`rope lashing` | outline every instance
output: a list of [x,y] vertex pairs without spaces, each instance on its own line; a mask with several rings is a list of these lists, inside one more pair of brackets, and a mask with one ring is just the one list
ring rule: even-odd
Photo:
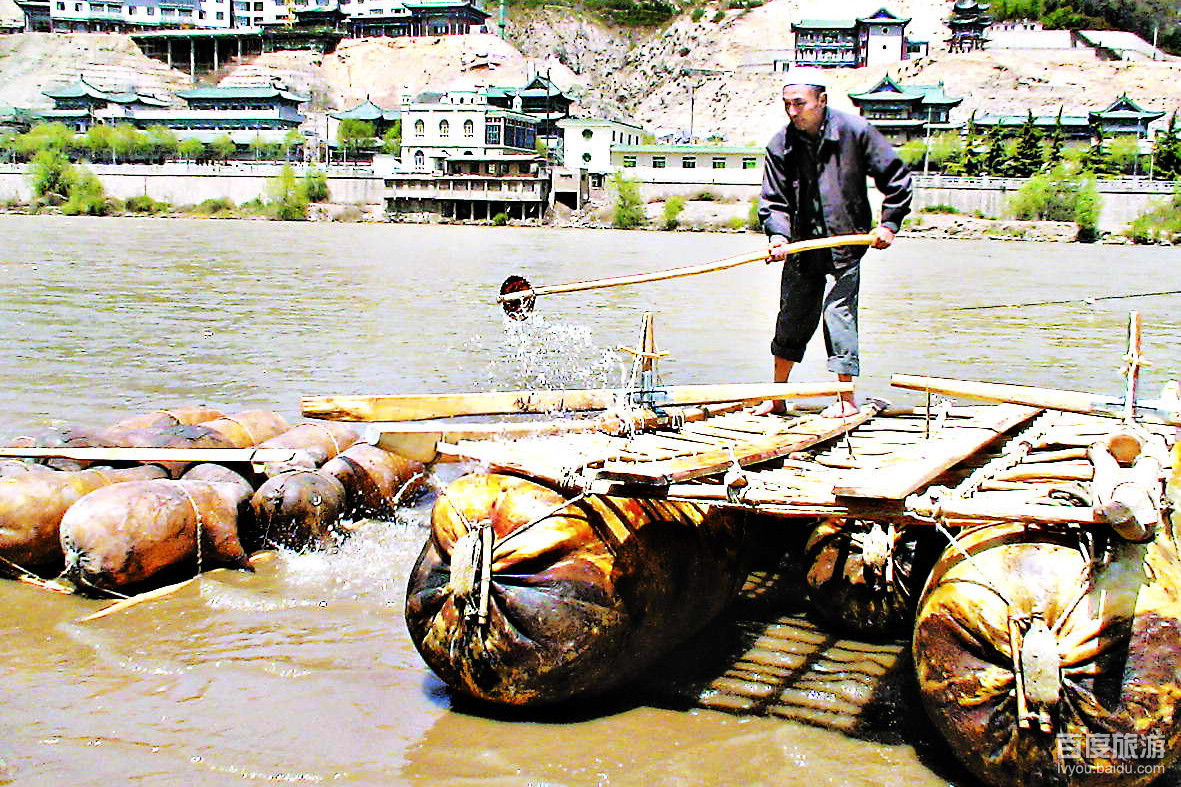
[[482,627],[487,623],[490,598],[492,556],[495,533],[490,521],[483,521],[465,532],[454,544],[451,551],[451,570],[449,588],[461,607],[465,619],[476,618],[478,626]]
[[204,524],[200,508],[188,490],[181,486],[177,486],[184,495],[192,508],[195,519],[196,551],[196,561],[197,575],[201,575],[203,568],[203,553],[202,540],[204,528]]

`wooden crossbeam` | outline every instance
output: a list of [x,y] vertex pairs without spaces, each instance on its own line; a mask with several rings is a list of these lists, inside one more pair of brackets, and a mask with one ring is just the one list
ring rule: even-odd
[[149,462],[170,461],[188,462],[247,463],[256,464],[293,461],[299,456],[300,451],[284,448],[174,448],[126,447],[0,447],[0,456],[23,458],[62,458],[83,461]]
[[897,500],[903,499],[947,470],[970,456],[1012,428],[1033,418],[1041,410],[1017,405],[998,405],[990,411],[981,414],[971,423],[957,423],[954,428],[944,428],[933,437],[898,449],[894,461],[879,467],[851,472],[845,482],[833,488],[837,496]]
[[784,434],[735,442],[732,447],[707,451],[691,456],[645,463],[606,462],[596,474],[598,478],[635,483],[666,485],[724,471],[735,462],[742,466],[773,460],[840,435],[867,421],[874,416],[875,411],[867,410],[849,418],[816,419],[808,424],[813,434]]

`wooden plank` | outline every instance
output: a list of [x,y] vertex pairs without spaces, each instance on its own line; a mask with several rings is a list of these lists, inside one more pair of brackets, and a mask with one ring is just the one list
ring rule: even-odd
[[[693,422],[741,408],[741,402],[680,407],[672,413],[659,413],[649,410],[639,410],[631,417],[625,418],[617,414],[588,418],[569,418],[544,420],[479,423],[438,421],[408,422],[376,422],[366,428],[365,440],[393,453],[418,461],[429,462],[440,458],[437,448],[438,443],[456,444],[461,441],[492,439],[512,439],[554,434],[567,434],[585,432],[601,432],[609,434],[622,434],[634,429],[657,428],[670,425],[673,421]],[[445,454],[443,458],[455,458],[453,454]]]
[[816,423],[826,422],[829,426],[819,434],[803,436],[793,434],[759,438],[736,443],[732,448],[712,450],[693,456],[648,463],[630,464],[619,462],[606,462],[596,475],[601,478],[638,483],[664,485],[725,471],[735,461],[744,466],[772,460],[842,434],[873,417],[875,411],[865,411],[846,419],[818,419]]
[[28,458],[63,458],[84,461],[153,462],[164,461],[234,463],[251,463],[256,464],[293,461],[299,456],[300,451],[284,448],[172,448],[124,447],[0,447],[0,456]]
[[937,436],[918,442],[911,450],[901,449],[897,455],[898,461],[870,470],[862,470],[850,476],[851,481],[835,488],[834,494],[845,497],[870,498],[898,500],[903,499],[947,470],[975,453],[1005,432],[1037,415],[1039,409],[1015,405],[1000,405],[995,407],[988,418],[982,415],[969,424],[960,424],[942,429]]
[[[567,411],[607,410],[623,404],[637,402],[637,391],[633,389],[574,389],[450,394],[313,396],[301,398],[301,410],[304,415],[331,420],[360,421],[406,421],[469,415],[534,414]],[[852,383],[751,383],[668,386],[648,393],[656,406],[791,399],[830,396],[854,390]]]

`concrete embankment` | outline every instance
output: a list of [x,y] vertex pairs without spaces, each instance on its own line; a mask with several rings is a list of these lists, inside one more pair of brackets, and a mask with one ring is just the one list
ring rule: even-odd
[[[917,176],[914,205],[916,212],[904,229],[909,233],[943,237],[1023,237],[1033,240],[1074,240],[1074,224],[1066,222],[1019,222],[1008,220],[1010,201],[1026,181],[1018,179]],[[268,187],[283,167],[277,163],[244,164],[188,164],[175,162],[162,165],[89,165],[110,196],[121,199],[142,195],[177,206],[196,205],[208,199],[230,199],[236,204],[268,198]],[[1133,219],[1168,200],[1179,187],[1179,182],[1126,179],[1097,181],[1101,202],[1099,229],[1105,233],[1122,233]],[[759,187],[746,184],[740,193],[721,193],[713,185],[683,192],[688,201],[678,223],[682,229],[714,230],[743,227]],[[326,171],[331,203],[371,207],[368,214],[383,209],[387,192],[384,179],[365,166],[335,165]],[[0,165],[0,202],[28,203],[33,197],[25,165]],[[560,210],[553,222],[560,225],[610,226],[612,209],[610,194],[604,190],[603,197],[574,217]],[[665,193],[651,184],[642,184],[641,193],[647,201],[650,223],[661,226]],[[958,212],[953,218],[920,213],[924,209],[943,205]],[[701,191],[717,192],[708,200],[693,199]],[[879,196],[871,189],[871,201]]]
[[[282,164],[222,165],[218,164],[202,165],[179,163],[169,163],[162,165],[88,165],[102,183],[108,195],[123,200],[137,196],[148,196],[155,200],[176,205],[196,205],[208,199],[229,199],[238,205],[256,199],[267,199],[268,185],[281,171]],[[326,174],[331,200],[338,203],[381,204],[384,181],[374,176],[366,169],[333,166]],[[0,165],[0,201],[29,202],[32,197],[30,181],[22,165]],[[297,168],[297,174],[303,174],[302,168]]]

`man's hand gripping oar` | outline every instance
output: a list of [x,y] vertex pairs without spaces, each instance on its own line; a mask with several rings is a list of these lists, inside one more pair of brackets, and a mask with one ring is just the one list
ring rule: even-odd
[[[757,261],[772,261],[766,249],[699,265],[674,268],[661,271],[539,287],[535,288],[523,277],[514,275],[507,278],[501,286],[498,301],[508,316],[516,320],[525,320],[533,309],[537,297],[547,295],[644,283],[684,277],[724,270]],[[837,236],[780,244],[774,250],[774,259],[785,259],[790,255],[816,249],[861,245],[884,249],[894,238],[885,239],[881,234],[886,228],[878,227],[872,233]]]

